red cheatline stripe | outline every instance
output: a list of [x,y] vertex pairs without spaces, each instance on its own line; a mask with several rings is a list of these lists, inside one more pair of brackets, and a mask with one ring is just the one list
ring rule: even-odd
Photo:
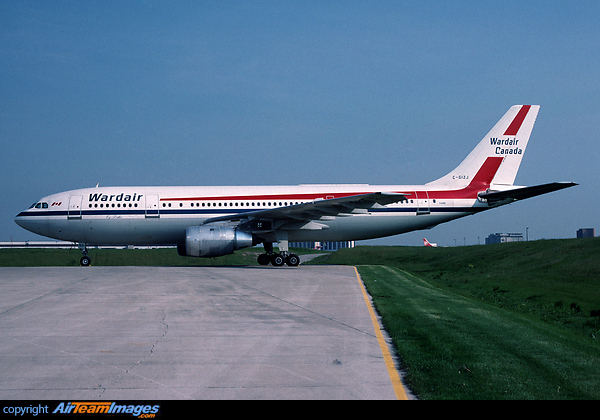
[[528,112],[532,105],[523,105],[503,135],[508,136],[515,136],[520,128]]
[[334,192],[336,193],[320,193],[298,194],[280,194],[258,195],[221,196],[199,197],[186,197],[164,198],[160,198],[160,201],[232,201],[263,200],[261,201],[270,200],[276,201],[295,200],[309,200],[333,198],[339,198],[369,193],[367,192],[356,192],[340,193]]

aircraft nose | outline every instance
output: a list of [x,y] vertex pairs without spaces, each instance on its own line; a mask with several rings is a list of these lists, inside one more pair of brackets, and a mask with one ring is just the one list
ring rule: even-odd
[[25,212],[20,212],[22,213],[17,214],[14,219],[15,223],[21,227],[27,229],[27,224],[25,220],[24,221],[23,213]]
[[25,229],[32,232],[37,233],[36,230],[36,225],[35,221],[31,219],[32,218],[27,216],[29,216],[26,211],[22,211],[17,215],[15,216],[14,220],[16,224]]

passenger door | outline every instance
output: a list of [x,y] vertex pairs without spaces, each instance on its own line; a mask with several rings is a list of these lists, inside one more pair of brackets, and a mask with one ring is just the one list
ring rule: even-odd
[[416,192],[415,194],[417,198],[417,215],[421,215],[430,214],[430,209],[429,196],[427,191],[419,191],[421,192]]
[[78,195],[76,196],[70,196],[68,210],[67,218],[70,220],[75,219],[82,219],[82,202],[83,196]]

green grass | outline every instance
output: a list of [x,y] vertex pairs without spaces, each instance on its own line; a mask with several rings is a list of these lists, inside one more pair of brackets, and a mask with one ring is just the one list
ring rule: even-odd
[[396,247],[363,247],[341,250],[322,259],[318,263],[356,265],[397,349],[410,389],[423,399],[600,399],[600,257],[600,238],[581,240],[554,240],[454,248]]
[[[92,266],[173,266],[196,265],[240,265],[248,254],[244,253],[242,257],[238,255],[223,257],[219,259],[209,259],[187,258],[178,256],[176,249],[89,249],[88,255],[92,260]],[[78,248],[71,249],[6,249],[0,250],[0,266],[78,266],[82,253]]]
[[360,273],[383,319],[384,328],[392,338],[405,372],[405,380],[410,389],[421,399],[596,399],[600,397],[600,346],[595,342],[514,311],[501,309],[477,299],[471,299],[435,286],[395,267],[370,265],[360,267]]

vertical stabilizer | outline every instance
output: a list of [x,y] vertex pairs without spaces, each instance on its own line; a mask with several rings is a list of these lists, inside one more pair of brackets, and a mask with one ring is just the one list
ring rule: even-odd
[[468,186],[488,158],[502,158],[502,161],[490,182],[497,185],[513,185],[518,170],[539,110],[539,105],[514,105],[506,113],[465,159],[461,164],[448,174],[437,180],[426,185],[447,185],[455,187]]

